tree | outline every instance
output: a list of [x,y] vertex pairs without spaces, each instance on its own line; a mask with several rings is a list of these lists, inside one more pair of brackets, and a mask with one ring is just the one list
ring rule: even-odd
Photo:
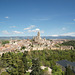
[[27,47],[23,46],[22,45],[21,50],[26,48]]
[[25,51],[23,54],[22,60],[24,65],[24,71],[26,72],[28,69],[27,60],[26,56],[28,55],[28,51]]
[[9,43],[9,41],[7,39],[6,41],[2,41],[2,43],[3,45]]
[[24,70],[24,65],[22,61],[19,61],[18,64],[18,75],[24,75],[25,71]]
[[8,72],[2,72],[1,75],[9,75]]
[[64,74],[60,67],[55,65],[52,69],[52,75],[64,75]]
[[65,75],[75,75],[72,70],[68,67],[67,66]]
[[43,75],[42,71],[40,67],[39,59],[36,58],[32,60],[32,65],[33,63],[32,68],[32,73],[31,71],[30,75]]

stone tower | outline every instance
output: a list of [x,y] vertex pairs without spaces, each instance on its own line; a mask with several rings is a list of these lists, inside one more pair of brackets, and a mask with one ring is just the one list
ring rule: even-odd
[[40,35],[40,31],[38,31],[37,36],[33,38],[35,42],[40,42],[41,38]]
[[39,30],[37,35],[38,39],[41,39],[40,35],[40,31]]
[[40,37],[40,32],[39,30],[37,36]]

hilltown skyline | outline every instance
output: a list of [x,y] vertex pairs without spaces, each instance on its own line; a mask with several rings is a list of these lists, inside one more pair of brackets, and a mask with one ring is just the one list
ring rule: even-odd
[[[47,49],[47,50],[74,50],[74,47],[70,45],[70,46],[64,46],[59,44],[63,44],[64,42],[68,42],[68,41],[74,41],[70,39],[46,39],[46,38],[41,38],[41,36],[40,36],[40,31],[38,31],[37,36],[34,37],[32,39],[21,39],[21,40],[18,40],[18,39],[12,39],[12,38],[8,40],[4,40],[4,42],[2,40],[0,40],[0,55],[2,55],[3,53],[6,53],[6,52],[16,52],[16,49],[17,51],[24,52],[24,51],[44,50],[44,49]],[[25,47],[25,49],[22,49],[22,47]],[[2,42],[5,43],[3,46]],[[21,49],[22,49],[22,50]],[[20,51],[21,50],[21,51]]]
[[35,36],[38,31],[40,31],[42,36],[62,36],[60,35],[65,36],[75,36],[75,0],[71,0],[67,1],[63,0],[59,1],[61,0],[54,1],[50,0],[45,1],[47,0],[35,0],[37,1],[33,0],[32,1],[28,0],[30,1],[24,0],[11,0],[13,1],[7,0],[0,0],[0,36]]
[[75,0],[0,0],[0,75],[75,75]]

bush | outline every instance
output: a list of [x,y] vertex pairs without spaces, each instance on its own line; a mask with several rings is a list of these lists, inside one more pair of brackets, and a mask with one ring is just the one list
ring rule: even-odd
[[27,47],[23,46],[22,45],[21,50],[26,48]]
[[6,44],[10,42],[8,40],[6,41],[2,41],[2,44]]
[[6,72],[2,72],[1,75],[10,75]]

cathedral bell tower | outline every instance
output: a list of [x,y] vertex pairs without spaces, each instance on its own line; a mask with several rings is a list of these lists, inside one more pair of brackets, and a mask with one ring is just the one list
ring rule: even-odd
[[40,32],[39,30],[37,36],[40,37]]
[[40,35],[40,31],[39,30],[37,35],[38,39],[41,39]]

